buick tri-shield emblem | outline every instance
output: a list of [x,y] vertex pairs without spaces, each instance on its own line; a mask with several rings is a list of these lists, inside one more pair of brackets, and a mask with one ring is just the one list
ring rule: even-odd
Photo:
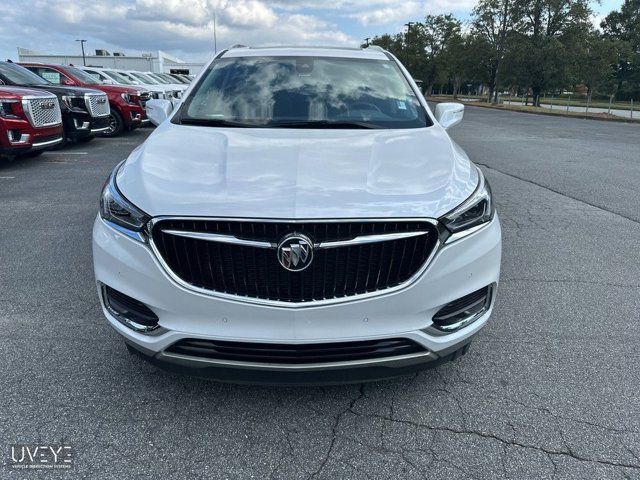
[[279,263],[286,269],[290,271],[301,271],[305,269],[311,264],[313,257],[313,243],[309,238],[301,234],[294,233],[287,236],[279,243],[277,250],[277,255]]

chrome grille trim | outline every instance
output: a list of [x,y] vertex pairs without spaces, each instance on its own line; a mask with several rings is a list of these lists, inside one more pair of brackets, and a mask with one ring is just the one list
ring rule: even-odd
[[241,239],[232,235],[227,235],[207,233],[185,231],[166,229],[162,229],[162,232],[172,235],[188,238],[208,241],[255,247],[258,248],[276,248],[278,245],[268,242],[264,242]]
[[[23,97],[22,102],[23,109],[30,124],[35,128],[41,128],[60,125],[62,121],[60,106],[57,98],[54,94],[50,96],[27,96]],[[43,105],[54,104],[53,108],[43,108]]]
[[442,247],[444,238],[441,232],[426,261],[422,265],[407,281],[395,286],[375,291],[350,296],[303,302],[291,302],[251,297],[225,293],[197,287],[180,278],[167,264],[154,241],[152,233],[156,223],[165,220],[180,220],[191,221],[195,220],[210,221],[256,222],[273,223],[291,223],[295,224],[314,223],[370,222],[424,222],[432,224],[439,231],[440,224],[436,219],[411,217],[405,218],[361,218],[315,219],[276,219],[254,218],[210,217],[159,216],[150,220],[146,227],[149,246],[158,265],[175,283],[186,290],[198,293],[206,296],[243,303],[290,309],[314,308],[329,305],[360,301],[364,299],[389,295],[408,288],[420,278],[429,267],[435,257]]
[[[264,242],[242,239],[232,235],[185,231],[178,230],[162,229],[162,232],[172,235],[188,238],[201,240],[262,248],[277,248],[277,243]],[[410,238],[427,234],[430,232],[422,231],[416,232],[408,232],[385,234],[378,234],[357,236],[351,239],[347,240],[324,242],[314,244],[314,249],[321,249],[336,248],[355,245],[360,245]]]
[[[108,99],[106,94],[102,93],[86,93],[84,97],[87,110],[92,117],[102,117],[110,115],[110,109]],[[104,102],[99,102],[100,99],[104,99]]]

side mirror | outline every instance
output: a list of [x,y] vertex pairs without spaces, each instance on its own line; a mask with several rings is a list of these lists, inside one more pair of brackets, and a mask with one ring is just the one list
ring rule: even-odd
[[464,105],[457,103],[440,103],[436,106],[435,113],[436,120],[443,128],[448,129],[458,124],[462,121],[464,113]]
[[75,82],[72,80],[68,78],[64,77],[61,76],[60,83],[61,81],[61,85],[68,86],[75,86]]
[[152,99],[146,102],[146,112],[147,116],[154,125],[158,126],[167,119],[173,110],[173,106],[171,101],[166,100],[162,99]]

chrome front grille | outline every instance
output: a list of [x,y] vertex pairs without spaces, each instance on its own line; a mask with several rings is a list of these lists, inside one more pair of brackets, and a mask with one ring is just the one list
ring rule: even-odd
[[56,96],[39,97],[23,97],[23,108],[29,121],[34,127],[39,128],[60,125],[62,121],[60,107]]
[[[283,221],[208,219],[168,219],[156,220],[151,230],[152,247],[165,268],[178,283],[200,292],[229,297],[243,297],[255,302],[288,305],[328,303],[398,289],[409,283],[423,271],[439,244],[439,232],[433,222],[407,219],[378,221],[364,220],[316,221],[307,222]],[[303,251],[298,244],[295,254],[309,265],[294,270],[285,266],[291,257],[294,247],[283,253],[283,245],[291,236],[309,240]]]
[[87,109],[89,113],[92,117],[101,117],[109,115],[110,111],[109,103],[106,94],[100,94],[97,93],[93,94],[85,94],[85,102]]

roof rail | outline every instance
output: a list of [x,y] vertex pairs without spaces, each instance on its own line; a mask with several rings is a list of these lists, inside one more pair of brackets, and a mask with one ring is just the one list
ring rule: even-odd
[[367,49],[376,50],[378,51],[385,52],[386,50],[380,46],[378,45],[370,45],[365,48]]
[[229,49],[245,48],[249,48],[248,46],[241,44],[236,44],[231,46],[227,49],[231,50]]

